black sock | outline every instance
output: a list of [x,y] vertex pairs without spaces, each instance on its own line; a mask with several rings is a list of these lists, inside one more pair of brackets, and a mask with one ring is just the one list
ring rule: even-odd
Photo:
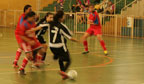
[[42,57],[42,61],[45,61],[46,57],[46,51]]
[[66,72],[69,67],[71,63],[71,61],[66,61],[65,68],[64,67],[64,72]]
[[65,70],[63,61],[59,60],[59,62],[60,70],[63,71]]
[[36,58],[36,56],[38,52],[36,49],[34,52],[33,50],[33,61],[36,61],[37,56]]

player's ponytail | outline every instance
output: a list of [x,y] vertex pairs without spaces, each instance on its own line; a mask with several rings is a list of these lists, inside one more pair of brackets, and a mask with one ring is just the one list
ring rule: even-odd
[[59,21],[62,17],[63,19],[64,13],[63,11],[58,11],[54,16],[54,20],[55,22],[59,22]]
[[27,18],[35,16],[36,14],[36,13],[32,11],[27,14],[26,15],[24,19],[26,20]]

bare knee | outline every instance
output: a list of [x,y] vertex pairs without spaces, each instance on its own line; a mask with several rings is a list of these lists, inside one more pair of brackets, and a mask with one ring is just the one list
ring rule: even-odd
[[32,60],[33,58],[33,57],[32,53],[26,53],[26,56],[28,60]]
[[102,39],[102,35],[97,35],[97,39],[100,41],[104,40]]

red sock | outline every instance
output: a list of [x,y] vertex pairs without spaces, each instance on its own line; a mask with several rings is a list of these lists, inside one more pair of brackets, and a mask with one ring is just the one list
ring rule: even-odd
[[85,46],[85,51],[88,51],[88,42],[86,40],[83,42],[84,48]]
[[36,61],[38,62],[41,61],[42,57],[41,55],[37,54],[37,56],[35,57],[37,57]]
[[14,64],[18,64],[17,63],[21,55],[22,51],[19,47],[18,50],[17,50],[14,62]]
[[102,40],[101,42],[100,40],[100,43],[102,47],[104,50],[104,51],[107,50],[105,44],[106,43]]
[[20,70],[24,69],[26,66],[28,62],[28,58],[27,60],[26,56],[23,60],[22,66],[21,66]]

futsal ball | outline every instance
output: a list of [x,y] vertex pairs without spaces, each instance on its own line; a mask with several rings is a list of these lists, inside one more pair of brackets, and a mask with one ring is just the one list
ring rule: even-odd
[[75,70],[70,70],[67,74],[69,77],[69,79],[73,80],[77,78],[77,71]]

